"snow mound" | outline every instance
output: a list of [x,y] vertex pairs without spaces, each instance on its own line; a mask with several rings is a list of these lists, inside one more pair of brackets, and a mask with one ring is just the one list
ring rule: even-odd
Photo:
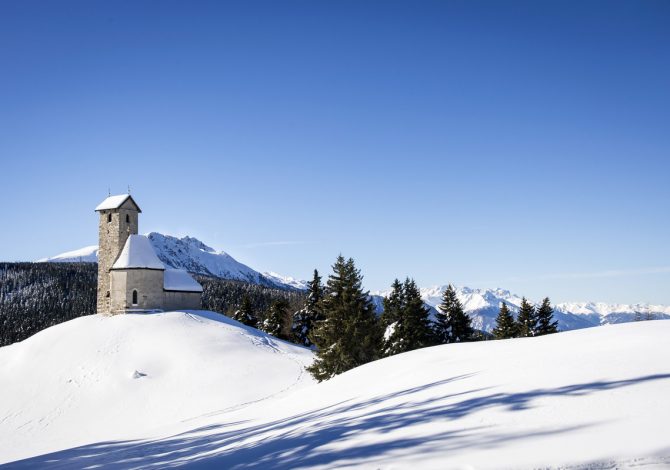
[[192,311],[144,315],[86,316],[46,329],[26,340],[0,349],[0,462],[92,442],[146,436],[155,428],[205,415],[241,408],[313,382],[303,368],[312,361],[312,352],[279,340],[213,312]]
[[[670,322],[649,321],[580,330],[542,337],[440,346],[410,352],[368,364],[320,384],[308,385],[284,361],[279,372],[271,365],[261,369],[247,368],[248,378],[217,387],[192,387],[191,396],[184,393],[185,384],[202,375],[217,374],[244,359],[231,348],[226,362],[219,355],[204,368],[200,354],[188,355],[198,366],[161,362],[168,372],[152,364],[161,356],[157,351],[144,361],[127,357],[117,365],[115,378],[96,388],[95,409],[73,414],[73,403],[64,402],[50,413],[34,413],[32,401],[45,402],[69,389],[61,372],[58,383],[49,384],[44,380],[22,385],[21,394],[33,387],[51,392],[18,399],[12,389],[0,423],[3,458],[34,455],[14,466],[61,468],[100,466],[112,468],[167,468],[184,465],[200,468],[245,468],[249,469],[328,468],[432,469],[437,468],[515,469],[536,468],[669,468],[670,456],[667,424],[670,420]],[[163,427],[142,439],[132,439],[148,413],[140,407],[152,407],[163,422],[189,413],[169,408],[174,405],[191,406],[194,396],[210,404],[218,398],[220,411],[203,416],[204,405],[194,412],[199,417]],[[19,363],[37,352],[36,345],[29,350],[0,350],[4,386],[22,372]],[[97,437],[108,424],[101,418],[114,416],[106,406],[124,413],[111,421],[124,441],[104,442]],[[58,441],[54,429],[41,430],[38,418],[27,421],[24,412],[54,423],[62,412],[69,415],[69,427],[60,427]],[[254,384],[268,394],[298,381],[288,392],[239,408],[233,403],[253,400]],[[79,381],[95,382],[110,374],[106,368],[86,368],[77,375]],[[87,364],[85,357],[62,357],[66,350],[59,348],[58,367],[77,372],[78,361]],[[183,401],[166,402],[162,395],[175,393],[167,387],[139,392],[159,380],[178,389]],[[287,346],[264,335],[236,340],[240,353],[248,352],[247,341]],[[173,382],[160,378],[174,368],[180,368],[183,380]],[[169,320],[196,328],[185,313]],[[44,355],[31,361],[41,374],[50,373],[42,365]],[[127,379],[134,369],[149,374],[138,380]],[[101,344],[102,351],[113,351],[117,340]],[[53,347],[57,342],[43,338],[38,342]],[[124,393],[131,381],[136,393]],[[93,317],[91,326],[108,321]],[[139,418],[122,409],[130,405]],[[89,445],[79,446],[87,432]],[[277,379],[289,369],[291,378]],[[294,356],[304,362],[307,352]],[[238,393],[246,397],[228,398]],[[44,454],[60,446],[61,450]]]

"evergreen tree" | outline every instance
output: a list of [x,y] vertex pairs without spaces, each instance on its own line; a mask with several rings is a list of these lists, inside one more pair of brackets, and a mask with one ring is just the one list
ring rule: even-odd
[[270,311],[262,325],[262,330],[267,333],[280,339],[288,339],[284,333],[284,329],[287,316],[288,303],[280,299],[273,302],[271,306]]
[[537,318],[535,308],[523,297],[519,312],[517,316],[518,337],[528,337],[533,336],[537,328]]
[[388,356],[432,345],[433,341],[433,334],[429,318],[429,310],[425,306],[416,283],[408,278],[402,285],[396,280],[393,284],[391,293],[384,303],[390,309],[391,315],[387,315],[387,319],[395,320],[386,327],[384,347],[384,354]]
[[8,263],[0,262],[0,347],[23,340],[46,328],[78,317],[95,313],[96,309],[97,275],[97,265],[93,263]]
[[245,325],[255,328],[257,327],[258,321],[256,315],[254,314],[253,307],[249,298],[249,296],[245,294],[242,299],[242,301],[239,309],[235,311],[234,315],[231,317],[235,320]]
[[360,271],[356,268],[353,259],[346,260],[340,255],[333,266],[333,272],[328,279],[322,304],[324,319],[317,324],[312,339],[317,347],[317,358],[308,370],[317,380],[322,381],[378,358],[380,353],[382,338],[382,332],[376,316],[374,307],[368,293],[363,291]]
[[539,336],[558,332],[558,322],[554,320],[553,314],[553,310],[550,303],[550,300],[547,296],[543,301],[540,307],[537,311],[536,317],[537,319],[537,326],[535,332],[535,336]]
[[425,305],[421,297],[420,291],[414,280],[406,279],[404,284],[405,302],[401,326],[401,331],[406,351],[429,346],[435,343],[429,315],[430,311]]
[[470,341],[474,332],[471,325],[471,319],[464,311],[462,305],[458,299],[454,287],[450,284],[443,293],[442,302],[438,308],[438,312],[436,316],[435,331],[436,341],[440,344],[459,342]]
[[383,306],[384,310],[381,316],[381,321],[384,327],[387,328],[398,321],[400,319],[402,310],[405,302],[403,284],[397,279],[395,279],[392,285],[392,290],[388,297],[383,299]]
[[291,329],[292,338],[295,343],[308,347],[312,347],[313,343],[310,338],[315,324],[323,319],[322,317],[320,304],[323,298],[323,288],[318,271],[315,268],[312,281],[308,285],[308,293],[302,309],[296,312],[293,316],[293,321]]
[[402,352],[402,348],[400,344],[402,340],[399,336],[399,328],[405,303],[405,297],[403,284],[396,278],[392,285],[391,293],[383,299],[384,310],[380,318],[381,327],[384,329],[384,339],[382,347],[382,354],[388,356]]
[[496,326],[492,332],[496,339],[507,339],[516,337],[517,333],[517,325],[513,316],[504,302],[502,302],[496,321]]

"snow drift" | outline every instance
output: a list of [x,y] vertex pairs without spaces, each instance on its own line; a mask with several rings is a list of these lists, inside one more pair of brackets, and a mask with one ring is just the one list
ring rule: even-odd
[[248,405],[313,382],[303,368],[312,361],[312,353],[306,349],[281,341],[215,313],[207,312],[169,312],[150,315],[85,316],[44,330],[24,341],[0,349],[0,461],[96,441],[144,436],[155,428],[212,413]]
[[[310,359],[310,353],[236,325],[181,313],[144,317],[84,318],[53,327],[26,341],[0,349],[0,382],[4,397],[0,414],[0,460],[16,467],[71,468],[97,465],[114,468],[161,468],[185,465],[201,468],[483,468],[565,468],[576,464],[580,468],[667,468],[670,464],[668,425],[670,421],[670,322],[652,321],[585,329],[542,337],[440,346],[406,353],[362,366],[318,385],[298,372]],[[133,378],[135,372],[148,375]]]

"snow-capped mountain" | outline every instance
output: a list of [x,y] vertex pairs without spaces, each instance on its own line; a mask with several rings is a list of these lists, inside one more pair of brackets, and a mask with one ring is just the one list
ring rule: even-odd
[[76,250],[70,251],[48,258],[39,259],[35,262],[92,262],[97,263],[98,257],[98,245],[92,245]]
[[[307,282],[271,272],[261,273],[238,261],[224,251],[217,251],[195,238],[187,236],[180,238],[155,232],[147,234],[160,260],[170,267],[184,269],[192,273],[248,282],[279,288],[307,289]],[[639,317],[646,319],[670,319],[670,306],[639,304],[630,305],[582,302],[555,304],[555,315],[561,330],[570,330],[606,324],[627,322]],[[475,289],[467,287],[456,287],[458,297],[467,312],[473,320],[473,326],[479,330],[491,332],[495,325],[495,321],[501,302],[505,302],[514,313],[518,311],[522,297],[503,289]],[[41,260],[45,262],[97,262],[97,246],[90,246]],[[434,316],[446,285],[421,288],[422,297]],[[371,297],[379,313],[383,310],[383,299],[388,293],[387,291],[375,292]]]
[[[620,323],[632,321],[638,316],[644,319],[670,319],[670,307],[657,305],[639,304],[630,305],[618,304],[590,303],[561,303],[554,306],[554,316],[558,321],[560,330],[571,330],[606,324]],[[463,305],[464,309],[471,317],[475,328],[484,331],[491,332],[495,326],[495,320],[502,302],[505,302],[513,313],[518,312],[522,298],[505,289],[477,289],[455,286],[458,298]],[[447,285],[420,289],[425,304],[433,309],[440,305],[442,295]],[[388,291],[374,293],[373,300],[379,312],[383,309],[382,299],[388,295]]]
[[284,276],[280,274],[273,272],[264,272],[263,275],[267,278],[271,279],[277,283],[297,289],[304,290],[308,288],[308,281],[301,280],[288,276]]
[[[180,238],[155,232],[151,232],[147,235],[159,259],[167,266],[178,269],[184,269],[191,273],[217,277],[224,279],[243,281],[272,287],[302,289],[306,288],[306,282],[283,276],[276,273],[261,273],[238,261],[224,251],[217,251],[195,238],[187,236]],[[37,262],[97,262],[98,246],[90,246],[77,250],[68,252],[52,257],[39,260]]]
[[558,311],[567,312],[587,318],[595,324],[613,324],[634,321],[637,317],[643,319],[666,319],[670,318],[670,306],[643,304],[639,303],[635,304],[608,304],[600,302],[580,302],[576,303],[563,303],[557,304],[556,308]]

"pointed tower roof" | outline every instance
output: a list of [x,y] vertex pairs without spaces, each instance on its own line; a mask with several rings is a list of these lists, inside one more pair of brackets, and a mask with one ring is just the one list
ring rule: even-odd
[[142,235],[130,235],[127,240],[118,258],[111,269],[135,269],[139,268],[164,270],[165,266],[157,256],[149,239]]
[[99,204],[95,209],[95,211],[109,210],[116,209],[120,208],[128,199],[136,206],[138,212],[142,212],[137,204],[130,194],[123,194],[121,195],[116,195],[108,197]]

